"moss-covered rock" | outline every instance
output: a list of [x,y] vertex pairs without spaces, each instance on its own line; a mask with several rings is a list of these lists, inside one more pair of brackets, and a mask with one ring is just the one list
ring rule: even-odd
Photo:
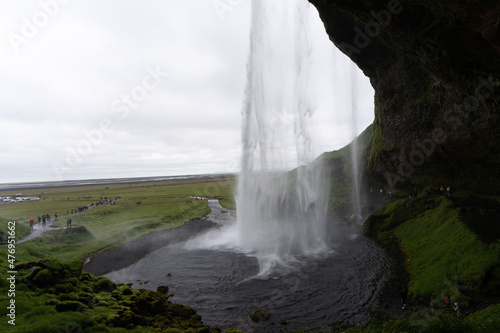
[[74,259],[76,260],[72,260],[67,263],[66,263],[65,267],[71,272],[73,276],[80,276],[82,273],[83,265],[83,261],[79,259]]
[[56,293],[70,293],[75,291],[76,289],[76,288],[73,284],[69,283],[60,283],[54,286],[54,288]]
[[249,316],[254,322],[266,321],[270,319],[271,315],[270,313],[266,311],[261,309],[257,309],[257,310],[252,311]]
[[168,310],[176,315],[186,318],[190,318],[194,315],[196,314],[196,310],[188,306],[183,305],[179,304],[169,304],[168,309]]
[[96,292],[100,292],[102,291],[107,292],[111,292],[115,290],[116,288],[116,284],[109,279],[105,277],[99,277],[94,283],[94,291]]
[[161,293],[166,295],[166,293],[167,295],[169,290],[168,286],[162,285],[157,287],[157,291]]
[[72,311],[80,312],[88,308],[87,306],[79,302],[75,301],[62,301],[56,305],[55,309],[57,312],[61,312]]
[[141,289],[131,289],[131,284],[116,284],[107,278],[103,277],[96,277],[91,274],[81,271],[81,261],[74,261],[64,264],[52,259],[45,259],[39,262],[21,263],[17,265],[20,277],[18,286],[19,290],[25,289],[39,297],[46,297],[45,306],[53,307],[55,313],[66,313],[75,312],[90,317],[81,325],[85,332],[104,332],[108,331],[107,327],[130,329],[141,327],[145,331],[155,330],[163,332],[168,328],[191,333],[210,333],[209,327],[203,324],[201,317],[190,307],[178,304],[172,304],[168,299],[168,287],[164,286],[157,291]]
[[96,333],[111,332],[109,328],[103,324],[99,324],[85,329],[85,333]]
[[117,300],[117,301],[123,298],[122,293],[118,290],[113,290],[111,294],[113,298]]
[[82,242],[89,241],[95,239],[95,237],[83,226],[77,226],[75,227],[62,229],[56,238],[60,241],[69,241]]
[[37,273],[33,278],[31,281],[35,286],[40,287],[46,287],[54,284],[57,280],[56,276],[54,275],[52,270],[51,270],[47,268],[46,269],[42,269],[39,271]]
[[245,332],[238,329],[230,328],[227,329],[223,332],[226,333],[245,333]]

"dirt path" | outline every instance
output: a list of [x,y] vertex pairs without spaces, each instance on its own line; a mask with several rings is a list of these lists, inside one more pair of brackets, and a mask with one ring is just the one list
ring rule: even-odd
[[26,241],[42,236],[46,231],[53,230],[62,229],[60,228],[52,227],[55,221],[55,219],[51,219],[50,221],[47,221],[46,226],[42,226],[42,223],[38,223],[34,224],[33,228],[31,231],[31,233],[16,241],[17,244],[20,244]]
[[[16,244],[20,244],[24,242],[41,236],[47,231],[51,230],[55,230],[65,228],[63,227],[53,227],[54,221],[55,223],[56,219],[49,219],[44,227],[43,225],[42,227],[42,223],[35,223],[32,230],[31,229],[31,233],[16,241]],[[62,219],[71,218],[69,217],[74,216],[87,212],[93,208],[101,206],[94,205],[89,207],[88,208],[88,209],[82,212],[77,213],[69,215],[65,215],[58,217],[58,219],[57,220]]]

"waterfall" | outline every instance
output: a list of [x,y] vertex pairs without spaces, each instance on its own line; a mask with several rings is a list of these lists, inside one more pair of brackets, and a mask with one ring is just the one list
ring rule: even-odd
[[351,128],[352,132],[351,139],[352,137],[351,148],[352,170],[353,192],[353,208],[354,214],[352,219],[358,222],[362,222],[362,217],[360,193],[360,184],[358,164],[359,160],[358,155],[357,124],[358,121],[357,116],[358,112],[357,99],[357,89],[356,68],[354,64],[351,64],[351,71],[349,76],[351,83],[350,89],[351,105]]
[[[310,55],[312,50],[308,36],[308,2],[304,0],[253,0],[252,5],[251,36],[250,52],[247,68],[247,81],[245,102],[243,110],[242,153],[242,169],[238,180],[237,203],[237,240],[242,248],[255,254],[258,259],[262,275],[272,272],[275,267],[293,266],[301,257],[324,253],[329,250],[326,244],[326,215],[328,203],[329,182],[319,160],[314,160],[313,142],[310,130],[311,118],[314,112],[314,105],[310,99],[309,80]],[[293,168],[293,172],[284,172]]]

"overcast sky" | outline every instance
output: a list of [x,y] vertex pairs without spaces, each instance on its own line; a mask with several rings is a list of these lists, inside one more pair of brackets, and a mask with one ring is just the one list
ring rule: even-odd
[[[238,172],[241,152],[241,125],[249,42],[250,20],[250,0],[236,1],[191,0],[187,1],[161,0],[26,0],[20,1],[0,0],[0,183],[99,178],[106,178]],[[313,77],[317,102],[314,117],[315,149],[317,153],[338,149],[348,143],[352,137],[349,89],[352,63],[329,41],[315,8],[310,6],[314,53]],[[373,89],[361,72],[356,71],[358,111],[356,127],[359,133],[373,121]]]

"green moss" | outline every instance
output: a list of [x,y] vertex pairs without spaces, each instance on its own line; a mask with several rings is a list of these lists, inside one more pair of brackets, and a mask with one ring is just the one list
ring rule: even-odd
[[372,319],[370,323],[362,327],[353,327],[343,330],[344,333],[354,333],[369,332],[376,333],[399,332],[445,332],[454,333],[461,332],[465,333],[472,332],[496,332],[500,326],[500,305],[494,305],[464,317],[457,317],[454,311],[450,309],[446,310],[420,310],[415,312],[403,319],[382,320],[376,319]]
[[94,284],[94,291],[97,292],[111,292],[115,290],[116,288],[116,284],[109,279],[105,277],[99,277],[95,283]]
[[458,298],[461,293],[461,289],[467,289],[478,292],[485,281],[486,272],[500,263],[500,244],[494,244],[488,245],[481,242],[461,221],[459,212],[451,207],[451,201],[443,199],[437,208],[428,210],[417,217],[399,226],[395,231],[396,235],[400,238],[402,246],[407,256],[407,267],[412,277],[409,288],[410,294],[416,297],[424,297],[428,299],[440,298],[456,285],[458,289],[455,293]]
[[47,268],[46,269],[42,269],[34,276],[33,281],[33,282],[36,286],[43,287],[51,285],[54,281],[54,276],[52,272],[52,271]]

